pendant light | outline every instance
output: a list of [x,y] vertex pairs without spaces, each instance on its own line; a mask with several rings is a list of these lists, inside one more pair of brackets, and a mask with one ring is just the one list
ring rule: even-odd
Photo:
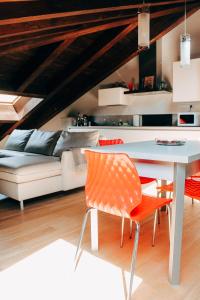
[[190,65],[191,49],[191,38],[190,34],[187,33],[187,13],[186,4],[186,0],[185,1],[185,13],[184,28],[184,32],[180,37],[180,63],[182,67],[188,66]]
[[142,8],[138,10],[138,49],[145,48],[149,48],[150,44],[150,11],[148,6],[145,6],[145,1],[143,1],[143,3]]

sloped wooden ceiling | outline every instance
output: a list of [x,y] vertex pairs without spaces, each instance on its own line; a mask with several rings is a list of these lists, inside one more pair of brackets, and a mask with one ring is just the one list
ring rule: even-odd
[[[138,54],[137,45],[137,17],[138,7],[142,6],[143,0],[121,1],[97,0],[89,1],[84,0],[74,1],[54,0],[48,1],[26,0],[15,0],[9,1],[0,0],[0,90],[27,96],[33,95],[45,98],[39,105],[19,121],[12,124],[0,124],[0,138],[4,137],[15,128],[26,128],[39,127],[59,112],[76,100],[118,68]],[[183,21],[184,9],[184,0],[163,1],[159,0],[144,1],[149,4],[151,13],[151,44]],[[188,17],[200,8],[200,0],[187,0]]]

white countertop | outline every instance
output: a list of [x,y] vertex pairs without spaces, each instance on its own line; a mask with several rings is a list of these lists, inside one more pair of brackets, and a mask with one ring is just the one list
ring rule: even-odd
[[82,126],[76,127],[78,126],[73,126],[68,128],[70,130],[79,130],[98,129],[106,129],[125,130],[141,130],[166,131],[200,131],[200,127],[186,127],[168,126],[164,126],[160,127],[156,126],[143,126],[139,127],[129,126]]
[[137,159],[143,159],[161,161],[165,162],[188,163],[195,161],[200,159],[200,141],[186,141],[185,145],[179,146],[164,146],[158,145],[153,141],[145,141],[143,142],[126,143],[124,144],[116,145],[100,147],[93,147],[89,150],[99,151],[101,152],[124,153],[128,154],[130,158],[131,157]]

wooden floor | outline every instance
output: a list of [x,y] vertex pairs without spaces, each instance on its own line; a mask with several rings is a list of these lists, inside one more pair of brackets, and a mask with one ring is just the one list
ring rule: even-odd
[[[33,200],[25,202],[25,209],[23,213],[20,212],[18,202],[8,199],[0,200],[0,268],[2,276],[0,282],[0,291],[2,291],[2,278],[7,271],[16,269],[20,262],[26,261],[27,265],[33,255],[36,265],[37,261],[36,254],[39,250],[48,249],[49,245],[55,245],[55,241],[64,241],[74,249],[78,239],[85,207],[84,200],[84,192],[81,190],[77,190],[67,193],[47,196],[34,201]],[[161,220],[161,224],[157,231],[156,246],[152,249],[151,244],[152,221],[150,220],[142,226],[139,244],[139,248],[136,271],[136,278],[138,278],[138,286],[134,288],[133,299],[144,300],[170,299],[185,300],[200,300],[200,203],[195,201],[193,207],[190,200],[186,198],[185,205],[183,247],[181,281],[181,285],[177,287],[170,286],[168,279],[168,260],[169,246],[167,228],[167,215],[162,211]],[[94,258],[104,263],[107,268],[117,268],[124,272],[129,271],[131,250],[132,251],[132,241],[128,236],[129,230],[127,222],[125,229],[125,239],[124,246],[121,250],[119,246],[120,234],[120,218],[116,217],[112,217],[101,213],[99,219],[100,248],[98,253],[90,253],[89,225],[83,243],[84,250],[89,256],[91,260]],[[99,285],[99,290],[103,290],[108,295],[109,284],[114,284],[112,276],[106,279],[105,288],[103,281],[105,277],[103,273],[96,271],[94,278],[98,276],[99,280],[103,279]],[[11,299],[7,296],[1,294],[0,300],[8,300],[21,299],[20,294],[15,294],[15,298]],[[86,266],[84,270],[85,274],[81,280],[86,280],[89,272]],[[52,299],[59,300],[64,299],[61,295]],[[36,299],[43,300],[50,299],[49,297],[40,297]],[[74,300],[74,294],[66,299]],[[98,299],[96,290],[96,296],[90,297],[95,300]],[[28,277],[33,272],[30,266]],[[124,300],[125,296],[122,295],[117,298]],[[15,277],[22,276],[15,271]],[[22,281],[21,292],[25,288]],[[79,281],[75,278],[77,286],[79,286]],[[36,271],[40,272],[40,266],[38,266]],[[112,289],[117,289],[117,283]],[[111,300],[109,296],[103,298]],[[65,268],[64,261],[61,266]],[[47,288],[51,290],[51,284]],[[37,291],[37,285],[33,288]],[[84,296],[79,299],[86,299]],[[50,272],[56,272],[52,269]],[[87,296],[87,287],[85,293]],[[25,299],[33,299],[29,297]]]

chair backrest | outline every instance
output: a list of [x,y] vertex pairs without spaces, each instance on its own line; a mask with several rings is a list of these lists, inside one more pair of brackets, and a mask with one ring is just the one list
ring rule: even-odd
[[102,211],[121,216],[129,217],[132,210],[141,203],[142,199],[141,184],[137,171],[133,163],[126,154],[103,153],[87,150],[85,152],[88,165],[87,166],[87,178],[85,190],[86,194],[86,202],[87,206],[97,208]]
[[104,139],[100,139],[99,141],[99,145],[102,146],[112,145],[117,144],[122,144],[125,142],[121,139],[107,139],[109,140]]

